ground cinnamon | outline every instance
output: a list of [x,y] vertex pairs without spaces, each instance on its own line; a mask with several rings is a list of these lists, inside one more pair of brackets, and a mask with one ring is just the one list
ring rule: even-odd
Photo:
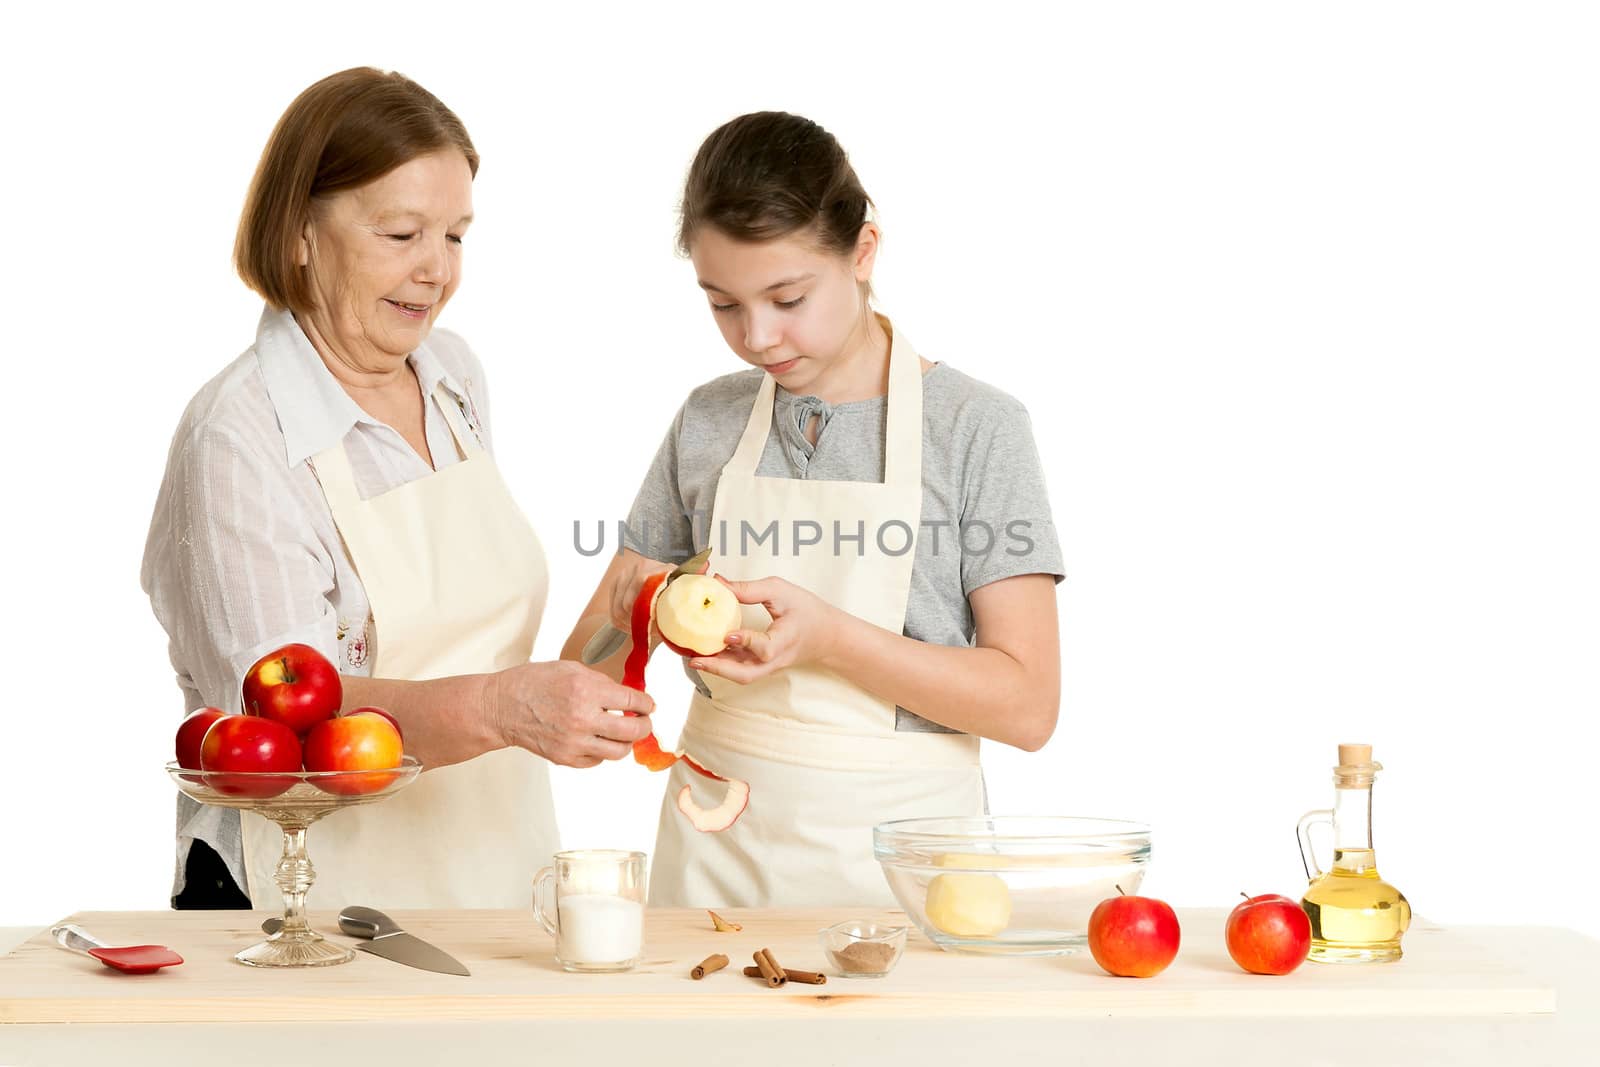
[[708,957],[698,965],[691,970],[691,978],[697,980],[702,979],[706,974],[715,972],[729,966],[729,958],[722,954],[715,954]]
[[894,946],[879,942],[854,942],[835,953],[842,970],[854,973],[873,973],[885,971],[890,965],[895,953]]

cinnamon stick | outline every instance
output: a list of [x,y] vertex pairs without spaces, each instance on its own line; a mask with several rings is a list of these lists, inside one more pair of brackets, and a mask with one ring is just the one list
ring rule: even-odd
[[[802,984],[822,985],[826,983],[826,975],[818,972],[809,972],[784,968],[784,973],[786,980]],[[765,976],[757,966],[748,966],[743,968],[743,974],[748,977],[761,979],[765,980]]]
[[787,979],[800,984],[821,985],[826,983],[826,975],[819,972],[810,972],[784,968],[784,973]]
[[712,954],[691,970],[691,979],[701,980],[706,974],[715,972],[729,966],[729,958],[722,954]]
[[767,982],[770,987],[776,987],[787,982],[787,977],[766,948],[764,948],[753,954],[754,961],[762,976]]

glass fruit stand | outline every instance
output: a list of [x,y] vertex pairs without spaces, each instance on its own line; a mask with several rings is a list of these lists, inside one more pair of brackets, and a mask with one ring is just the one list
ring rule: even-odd
[[273,878],[286,903],[280,931],[234,955],[239,962],[257,967],[308,967],[341,964],[354,958],[355,952],[328,941],[310,927],[305,917],[305,898],[316,876],[306,848],[306,831],[314,822],[337,810],[382,800],[410,784],[422,768],[418,760],[406,755],[398,767],[382,770],[298,772],[221,772],[186,769],[171,761],[165,768],[182,793],[201,803],[253,812],[277,823],[284,835],[284,849]]

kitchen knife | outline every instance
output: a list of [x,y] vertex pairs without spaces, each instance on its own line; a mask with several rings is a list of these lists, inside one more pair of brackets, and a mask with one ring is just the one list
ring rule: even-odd
[[[377,910],[359,906],[349,906],[339,913],[338,920],[342,933],[362,939],[355,948],[409,966],[434,972],[470,976],[470,971],[453,957],[427,942],[402,930],[391,918]],[[263,932],[276,933],[281,927],[281,919],[271,918],[262,923]]]
[[[617,652],[630,635],[619,629],[607,620],[586,644],[581,654],[581,663],[592,665],[608,658]],[[701,573],[708,562],[712,547],[708,545],[669,572],[663,587],[675,579],[687,573]]]

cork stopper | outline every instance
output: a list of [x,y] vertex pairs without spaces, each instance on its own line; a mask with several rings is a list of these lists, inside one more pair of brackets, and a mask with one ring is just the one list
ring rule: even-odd
[[1372,748],[1371,744],[1356,744],[1347,743],[1338,745],[1339,763],[1334,769],[1334,783],[1337,788],[1371,788],[1376,772],[1382,769],[1382,765],[1371,760]]
[[1371,744],[1341,744],[1338,746],[1339,764],[1344,765],[1358,764],[1370,762],[1372,748]]

